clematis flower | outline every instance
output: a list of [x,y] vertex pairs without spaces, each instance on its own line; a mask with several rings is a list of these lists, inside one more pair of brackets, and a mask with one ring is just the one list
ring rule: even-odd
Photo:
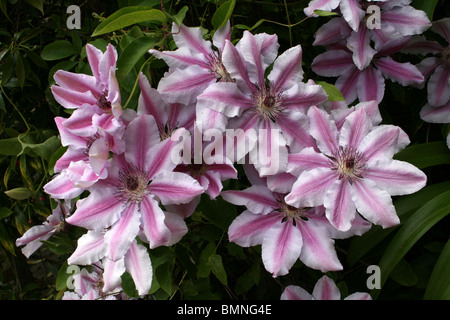
[[[124,153],[118,155],[114,155],[107,179],[99,181],[89,189],[91,195],[78,201],[76,211],[66,222],[91,230],[99,231],[105,229],[106,256],[113,261],[123,258],[138,234],[141,239],[149,244],[151,248],[176,243],[187,232],[186,225],[182,217],[165,212],[160,208],[160,203],[164,205],[186,203],[203,192],[203,188],[191,177],[186,174],[172,171],[176,166],[172,161],[170,154],[174,144],[170,138],[160,142],[159,132],[154,118],[149,115],[140,115],[130,122],[124,135],[126,149]],[[180,128],[173,135],[182,134],[184,129]]]
[[17,247],[25,245],[21,250],[24,255],[28,258],[37,250],[41,247],[43,241],[48,240],[52,235],[57,234],[65,229],[66,223],[65,219],[69,216],[70,209],[70,205],[67,203],[61,204],[60,202],[50,215],[42,225],[37,225],[32,227],[25,232],[21,237],[17,239],[15,243]]
[[[425,13],[425,12],[416,9],[409,5],[413,0],[312,0],[304,10],[305,14],[309,16],[314,15],[314,10],[337,11],[342,14],[344,21],[353,31],[357,32],[364,28],[370,27],[375,32],[383,35],[394,34],[390,36],[404,36],[416,34],[420,34],[430,27],[430,22]],[[368,19],[374,13],[367,8],[372,5],[377,6],[380,10],[380,28],[375,28],[371,25],[368,26]]]
[[[225,45],[222,57],[225,67],[236,82],[212,83],[198,98],[197,107],[213,109],[221,113],[228,118],[227,129],[241,130],[243,134],[238,137],[236,145],[240,146],[244,144],[248,132],[268,132],[263,138],[258,137],[259,148],[254,148],[255,144],[250,141],[249,152],[255,152],[257,149],[274,161],[278,161],[280,170],[283,171],[288,146],[292,149],[300,149],[314,143],[305,128],[307,122],[304,113],[310,106],[319,104],[327,100],[327,95],[322,87],[311,82],[302,83],[303,73],[301,65],[302,57],[302,50],[299,45],[289,49],[277,58],[278,44],[276,35],[259,34],[254,35],[246,31],[236,47],[227,40]],[[258,171],[263,175],[276,174],[272,170],[256,161]],[[273,62],[273,67],[266,80],[265,71]],[[279,158],[273,157],[272,150],[278,152]],[[203,129],[209,127],[202,124]]]
[[247,209],[236,218],[231,224],[228,231],[229,240],[243,247],[262,245],[262,257],[265,268],[275,277],[287,274],[295,262],[299,259],[307,266],[325,272],[333,270],[341,270],[342,266],[337,256],[334,246],[334,238],[346,238],[356,234],[360,235],[370,229],[370,224],[362,219],[357,219],[351,230],[344,232],[340,232],[331,225],[324,215],[324,207],[294,207],[287,204],[284,200],[285,194],[273,192],[263,183],[259,183],[241,191],[229,190],[221,192],[222,197],[227,201],[236,205],[245,205]]
[[288,171],[292,172],[301,170],[291,192],[284,198],[287,204],[297,207],[309,207],[324,205],[326,216],[332,225],[343,232],[350,229],[357,212],[372,223],[380,225],[384,228],[398,224],[399,220],[392,202],[391,196],[409,194],[420,190],[426,183],[426,175],[421,171],[409,163],[391,159],[393,155],[410,142],[399,127],[390,125],[373,126],[372,122],[367,116],[362,107],[347,116],[340,130],[338,130],[335,123],[325,111],[312,107],[308,113],[310,121],[310,133],[316,140],[320,153],[310,148],[306,148],[299,153],[290,155]]
[[328,50],[314,58],[312,65],[312,70],[319,75],[327,77],[338,77],[334,85],[340,90],[344,97],[347,104],[350,104],[357,99],[361,102],[365,102],[374,100],[380,103],[384,97],[385,85],[385,78],[398,83],[404,86],[416,85],[424,82],[424,77],[417,67],[408,62],[401,63],[394,60],[391,56],[405,46],[410,38],[402,38],[388,41],[378,52],[374,54],[369,65],[362,69],[355,66],[352,53],[344,47],[337,49]]
[[122,111],[119,86],[115,74],[116,69],[117,51],[110,43],[104,53],[91,44],[86,44],[86,52],[93,76],[89,75],[58,70],[54,76],[56,84],[50,88],[56,101],[64,107],[68,109],[75,109],[70,118],[65,124],[66,128],[76,134],[83,136],[91,136],[95,134],[97,130],[96,126],[100,126],[112,134],[122,129],[121,120]]
[[[434,123],[450,123],[450,29],[450,18],[445,18],[434,22],[431,31],[441,36],[447,42],[443,45],[435,41],[429,41],[423,36],[414,37],[402,51],[404,52],[424,55],[426,57],[417,66],[427,80],[427,85],[428,103],[423,106],[420,114],[422,119],[427,122]],[[450,149],[450,133],[447,137],[447,144]]]
[[108,294],[112,292],[116,292],[121,287],[121,276],[126,270],[132,277],[139,295],[147,294],[151,287],[152,279],[152,264],[146,248],[134,240],[130,246],[124,257],[116,261],[106,258],[107,246],[105,241],[104,232],[99,232],[91,230],[79,238],[76,250],[72,254],[67,261],[69,265],[91,265],[95,266],[100,263],[102,272],[97,272],[98,276],[102,281],[95,281],[97,291]]
[[[341,294],[338,288],[333,280],[326,276],[324,276],[318,280],[314,287],[312,294],[308,293],[306,290],[299,286],[291,285],[286,287],[281,296],[281,300],[341,300]],[[370,294],[361,292],[356,292],[348,296],[343,300],[372,300]]]

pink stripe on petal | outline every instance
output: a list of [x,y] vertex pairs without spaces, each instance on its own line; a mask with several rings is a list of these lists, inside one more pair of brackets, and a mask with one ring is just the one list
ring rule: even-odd
[[58,70],[54,75],[54,77],[56,84],[62,87],[79,92],[85,92],[90,91],[95,94],[102,94],[101,89],[101,85],[95,77],[85,74],[78,73],[74,73],[63,70]]
[[203,188],[200,185],[197,180],[186,174],[178,172],[162,172],[154,177],[154,178],[149,185],[149,191],[154,195],[164,204],[176,204],[187,203],[192,200],[197,196],[204,192]]
[[111,228],[107,230],[105,234],[106,255],[110,260],[116,261],[123,258],[129,249],[132,242],[134,242],[140,228],[140,215],[136,204],[132,203],[129,203],[123,212],[119,220],[114,223]]
[[333,156],[338,149],[338,143],[337,139],[338,135],[337,129],[335,123],[331,120],[329,115],[325,111],[318,108],[314,106],[308,110],[308,117],[310,121],[310,133],[314,138],[320,151],[326,155]]
[[232,78],[235,78],[238,83],[243,82],[250,90],[255,87],[255,86],[249,77],[249,73],[247,69],[247,63],[236,48],[230,41],[226,40],[224,50],[222,56],[222,61],[224,65]]
[[431,30],[439,34],[444,38],[446,39],[449,44],[450,42],[450,19],[447,17],[433,22],[433,24],[431,28]]
[[187,105],[196,102],[196,99],[208,86],[216,81],[214,74],[196,65],[192,65],[185,69],[177,69],[172,73],[162,78],[158,85],[158,90],[165,100],[170,103],[179,103]]
[[344,179],[340,179],[342,180],[337,180],[329,187],[325,196],[324,202],[324,206],[326,210],[326,217],[335,228],[341,231],[348,231],[351,227],[352,222],[355,216],[356,211],[351,196],[351,186],[349,182]]
[[139,76],[139,82],[141,93],[139,99],[137,114],[145,114],[152,115],[155,119],[161,131],[164,127],[167,120],[167,115],[166,104],[161,97],[159,93],[156,89],[152,88],[145,75],[142,72]]
[[280,298],[280,300],[312,300],[314,299],[311,294],[310,294],[305,290],[298,286],[290,285],[285,288]]
[[191,65],[197,65],[203,68],[208,68],[207,61],[203,55],[194,54],[186,47],[182,47],[174,51],[163,51],[161,52],[157,50],[153,49],[149,50],[149,52],[158,58],[163,60],[167,63],[170,68],[185,68]]
[[82,92],[75,91],[70,89],[54,85],[50,88],[56,101],[64,107],[70,109],[74,109],[79,108],[86,104],[94,106],[97,104],[97,100],[90,91]]
[[411,6],[401,6],[403,7],[398,7],[388,10],[383,11],[381,15],[382,27],[389,28],[387,27],[392,27],[402,35],[405,36],[419,34],[421,34],[432,25],[428,18],[425,12],[421,10],[416,9]]
[[358,99],[359,97],[360,102],[365,102],[374,100],[380,103],[384,96],[385,85],[385,81],[380,71],[370,66],[362,71],[360,73],[359,79],[357,85]]
[[[123,210],[123,203],[117,200],[113,188],[106,186],[101,186],[97,183],[95,190],[86,198],[77,201],[77,209],[66,221],[71,224],[89,229],[100,231],[111,226],[115,222],[119,219]],[[100,198],[103,201],[99,201]]]
[[378,188],[373,181],[365,179],[356,180],[352,186],[352,198],[359,213],[368,220],[377,225],[380,225],[384,228],[392,227],[399,224],[400,222],[392,202],[391,196],[385,191]]
[[102,51],[91,44],[87,44],[85,48],[86,48],[86,52],[89,64],[91,68],[93,74],[96,79],[100,80],[100,73],[98,68],[99,66],[100,61],[103,55]]
[[377,68],[384,76],[386,78],[399,83],[404,86],[408,86],[421,83],[424,79],[424,77],[417,67],[408,62],[409,63],[399,63],[395,61],[390,57],[385,57],[376,60],[375,64]]
[[359,108],[359,109],[351,113],[346,119],[340,131],[339,141],[341,146],[353,148],[358,147],[364,137],[369,133],[373,126],[370,120],[367,116],[363,108]]
[[354,66],[352,56],[349,52],[342,50],[329,50],[315,57],[312,63],[312,70],[319,75],[330,77],[336,77],[341,76],[344,72],[348,70]]
[[104,235],[103,233],[90,230],[78,239],[77,246],[76,250],[73,253],[68,259],[68,264],[83,265],[90,265],[98,261],[103,258],[105,254]]
[[378,187],[386,191],[391,195],[399,195],[410,194],[416,192],[425,186],[427,180],[427,176],[423,172],[412,165],[406,162],[394,160],[379,160],[372,164],[365,174],[365,178],[374,181]]
[[442,106],[446,104],[450,99],[450,87],[449,83],[450,75],[450,69],[443,66],[438,66],[435,71],[431,76],[428,82],[428,103],[434,106]]
[[266,232],[262,245],[262,260],[267,271],[271,273],[273,277],[282,276],[288,274],[290,269],[299,258],[303,246],[302,236],[300,230],[292,225],[291,221],[283,222],[279,221]]
[[350,26],[354,31],[358,31],[360,27],[360,23],[363,18],[365,14],[366,13],[362,10],[360,6],[359,1],[355,0],[341,0],[340,3],[340,10],[344,18]]
[[353,31],[351,35],[347,40],[347,48],[353,52],[352,58],[356,66],[361,70],[365,69],[369,65],[377,51],[374,50],[370,45],[370,34],[369,30],[365,27],[361,27],[358,32]]
[[125,133],[124,138],[126,145],[126,150],[125,157],[128,162],[139,168],[143,168],[146,166],[147,158],[147,154],[153,146],[160,142],[160,137],[158,127],[153,116],[144,114],[137,117],[129,124]]
[[272,226],[274,224],[282,220],[282,216],[276,213],[264,215],[256,214],[246,210],[233,220],[228,230],[228,237],[230,242],[233,242],[243,247],[249,247],[262,244],[264,236]]
[[314,10],[318,10],[331,11],[335,9],[339,4],[340,0],[313,0],[309,2],[308,7],[304,8],[304,13],[308,16],[313,15]]
[[279,207],[279,205],[276,199],[273,194],[267,187],[258,185],[254,185],[242,191],[229,190],[221,192],[221,195],[223,199],[233,204],[238,205],[245,205],[249,211],[258,214],[267,214],[271,212],[275,209]]
[[376,127],[362,140],[358,150],[364,156],[367,161],[381,157],[387,158],[391,158],[397,150],[397,144],[399,140],[400,128],[395,126],[389,125],[382,125],[377,127]]
[[343,267],[338,258],[334,245],[335,241],[331,237],[330,233],[327,231],[323,221],[319,220],[314,217],[308,217],[308,222],[300,222],[299,227],[302,235],[303,243],[300,259],[306,266],[323,272],[343,270]]
[[303,149],[300,153],[293,153],[289,154],[288,159],[288,166],[287,171],[293,173],[300,174],[301,171],[306,170],[311,170],[318,167],[329,168],[330,166],[330,159],[324,155],[315,151],[312,147]]
[[153,271],[151,261],[146,248],[142,245],[140,245],[135,241],[131,244],[130,248],[125,257],[125,267],[132,277],[139,295],[144,295],[148,293],[151,287],[153,275]]
[[149,244],[150,248],[155,248],[162,245],[165,245],[170,242],[171,238],[170,230],[168,228],[164,223],[165,215],[161,208],[159,207],[159,203],[155,200],[154,196],[150,195],[143,198],[140,203],[141,223],[142,230]]
[[103,270],[102,277],[104,284],[102,289],[104,293],[109,293],[113,291],[119,291],[115,289],[121,289],[122,280],[121,277],[126,270],[125,265],[124,259],[119,260],[117,261],[113,261],[106,258],[102,260]]
[[340,292],[338,288],[332,279],[327,276],[324,276],[320,279],[319,279],[315,286],[312,294],[315,299],[318,300],[340,300],[341,296]]
[[450,123],[450,100],[447,104],[441,107],[434,107],[429,104],[426,104],[422,109],[420,113],[421,118],[425,121],[427,122],[434,123]]
[[303,172],[298,178],[294,184],[291,191],[285,198],[286,203],[295,207],[312,207],[324,204],[323,203],[326,192],[330,185],[335,181],[336,177],[334,172],[327,168],[317,168],[312,170]]
[[301,46],[298,45],[287,50],[276,59],[272,70],[268,77],[269,80],[272,81],[273,85],[272,89],[276,92],[281,91],[289,86],[293,83],[301,82],[303,78],[302,61],[302,54],[303,54]]
[[351,104],[354,100],[355,101],[358,95],[357,90],[357,85],[359,78],[360,74],[360,70],[355,67],[351,67],[342,74],[336,81],[335,85],[343,95],[347,104]]
[[85,189],[75,187],[75,184],[69,178],[63,170],[60,174],[56,176],[49,182],[43,187],[45,192],[49,194],[53,197],[57,199],[72,199],[80,195]]
[[199,27],[188,27],[182,24],[178,27],[176,23],[173,23],[172,28],[173,37],[176,44],[178,48],[186,47],[190,49],[193,53],[202,53],[205,57],[209,57],[210,53],[212,52],[211,45],[209,41],[204,40],[202,32]]
[[343,23],[343,19],[340,17],[334,18],[320,26],[318,30],[315,32],[313,45],[318,46],[318,45],[325,46],[335,43],[343,38],[342,31],[341,33]]

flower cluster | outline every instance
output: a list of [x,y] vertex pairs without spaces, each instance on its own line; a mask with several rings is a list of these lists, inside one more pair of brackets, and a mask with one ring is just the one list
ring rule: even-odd
[[[23,249],[28,256],[38,248],[38,239],[48,239],[61,222],[84,228],[88,231],[78,239],[78,246],[68,260],[69,265],[94,266],[93,275],[87,271],[79,276],[92,279],[86,290],[67,294],[66,298],[95,298],[120,292],[122,274],[129,272],[140,295],[146,295],[151,287],[152,267],[148,250],[177,243],[188,231],[186,220],[195,210],[204,192],[212,199],[219,197],[235,205],[247,207],[229,226],[228,240],[244,247],[261,245],[263,266],[275,277],[287,275],[298,258],[308,267],[324,272],[342,270],[334,245],[335,240],[363,234],[374,224],[387,228],[400,223],[390,197],[413,193],[425,186],[427,179],[424,173],[409,163],[393,160],[394,154],[409,144],[409,138],[400,127],[382,124],[378,106],[384,91],[384,77],[408,85],[424,81],[422,73],[411,64],[395,62],[389,55],[404,47],[412,35],[421,32],[430,25],[423,13],[410,7],[407,1],[379,1],[385,26],[380,32],[366,27],[364,9],[370,1],[314,1],[308,10],[340,8],[343,17],[333,19],[317,31],[315,44],[328,46],[330,50],[314,59],[313,68],[320,75],[340,76],[336,84],[347,100],[329,106],[328,96],[323,87],[304,77],[302,66],[302,48],[299,44],[279,54],[278,36],[246,31],[238,42],[232,43],[230,22],[215,32],[211,42],[204,39],[201,28],[173,24],[172,33],[177,49],[173,51],[150,50],[151,54],[167,62],[168,70],[153,89],[144,74],[139,75],[140,96],[137,107],[123,109],[116,74],[117,51],[111,44],[104,53],[90,44],[85,47],[92,75],[57,71],[52,91],[55,98],[64,108],[73,110],[69,118],[55,118],[63,146],[68,149],[55,165],[56,176],[43,188],[51,197],[65,203],[76,202],[75,207],[66,211],[62,221],[59,208],[46,226],[31,230],[17,241],[17,245],[29,244]],[[251,187],[241,190],[223,190],[223,181],[238,178],[236,166],[242,164]],[[438,66],[428,85],[437,90],[434,79],[444,77]],[[398,23],[403,15],[416,18],[409,25]],[[291,287],[284,296],[306,295]],[[448,94],[441,104],[432,106],[448,108]],[[349,106],[358,97],[359,103]],[[376,48],[369,46],[372,39]]]

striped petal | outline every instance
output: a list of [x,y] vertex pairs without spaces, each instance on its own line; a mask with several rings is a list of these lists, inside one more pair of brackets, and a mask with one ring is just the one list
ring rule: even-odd
[[182,24],[179,26],[174,22],[172,25],[172,30],[173,38],[178,48],[187,47],[191,52],[196,53],[201,53],[207,58],[212,51],[211,44],[209,41],[204,40],[201,28],[197,27],[188,27]]
[[299,258],[302,248],[303,241],[301,232],[288,221],[284,222],[279,221],[273,225],[265,234],[262,244],[262,260],[267,271],[271,273],[273,277],[282,276],[288,274],[290,269]]
[[302,61],[302,54],[303,54],[301,46],[298,45],[287,50],[276,59],[272,70],[268,76],[268,78],[273,84],[272,89],[276,92],[282,91],[286,88],[290,87],[294,83],[301,82],[303,78]]
[[140,214],[137,208],[137,204],[129,203],[123,211],[119,220],[115,222],[109,230],[105,234],[106,255],[110,260],[116,261],[123,258],[130,247],[131,243],[135,240],[140,228]]
[[358,32],[353,31],[351,35],[347,40],[347,45],[348,49],[352,51],[352,57],[353,61],[360,71],[361,70],[365,69],[371,62],[376,52],[370,45],[370,41],[371,39],[369,30],[365,27],[361,27]]
[[97,262],[105,256],[105,252],[104,233],[95,231],[89,229],[88,232],[79,238],[77,242],[77,248],[68,259],[68,264],[73,265],[90,265]]
[[422,109],[420,113],[421,118],[425,121],[427,122],[434,123],[450,123],[450,100],[447,104],[441,107],[434,107],[429,104],[426,104]]
[[327,190],[336,178],[334,172],[327,168],[317,168],[312,170],[303,172],[298,178],[294,184],[291,191],[285,198],[286,203],[298,208],[303,207],[312,207],[322,205]]
[[363,108],[358,109],[347,116],[342,127],[340,131],[339,142],[341,146],[346,147],[355,147],[359,146],[361,142],[367,135],[371,130],[373,126],[370,120],[367,116]]
[[344,72],[336,81],[335,85],[343,95],[347,104],[350,104],[355,101],[358,96],[357,86],[360,74],[360,70],[353,66]]
[[351,189],[351,185],[344,179],[340,179],[342,180],[337,180],[329,187],[325,196],[324,202],[324,206],[326,210],[326,217],[335,228],[341,231],[347,231],[351,228],[352,222],[355,216],[356,211],[355,206],[352,200]]
[[436,68],[434,73],[431,76],[428,82],[428,103],[434,106],[442,106],[446,104],[450,99],[450,91],[449,87],[450,87],[449,83],[450,79],[450,69],[446,68],[441,65]]
[[150,248],[155,248],[162,245],[165,245],[170,242],[171,238],[170,229],[164,224],[165,215],[154,196],[148,195],[141,200],[140,205],[141,220],[141,224],[143,235],[146,239],[149,244]]
[[280,300],[312,300],[314,299],[311,294],[310,294],[304,289],[298,286],[292,285],[290,285],[285,288],[280,298]]
[[416,9],[411,6],[403,6],[401,7],[396,7],[390,10],[384,10],[381,16],[382,28],[386,28],[393,27],[397,31],[403,36],[415,35],[416,34],[421,34],[430,27],[431,27],[431,23],[428,18],[425,12],[421,10]]
[[186,174],[178,172],[162,172],[153,178],[149,186],[149,191],[159,199],[164,204],[176,204],[187,203],[205,191],[203,189],[197,181],[190,176]]
[[267,214],[279,207],[278,203],[272,192],[266,187],[261,185],[254,185],[242,191],[231,190],[223,191],[221,195],[223,199],[233,204],[246,206],[249,211],[256,214]]
[[364,16],[365,16],[365,12],[361,8],[359,4],[359,1],[355,0],[341,0],[340,3],[340,10],[344,18],[352,29],[357,32],[359,31],[360,23]]
[[361,215],[374,224],[380,225],[384,228],[388,228],[399,224],[400,222],[393,205],[391,197],[388,192],[385,191],[378,188],[375,183],[367,179],[361,179],[355,181],[352,186],[352,198],[357,210]]
[[390,57],[385,57],[378,59],[374,62],[377,68],[383,75],[386,78],[399,83],[404,86],[408,86],[420,83],[424,81],[424,77],[417,67],[408,62],[406,63],[400,63],[395,61]]
[[151,261],[146,248],[134,241],[131,245],[127,253],[124,258],[126,271],[130,274],[134,282],[139,295],[144,295],[148,293],[151,287],[153,275],[153,271]]
[[352,56],[349,52],[342,50],[329,50],[315,57],[312,63],[312,70],[319,75],[329,77],[337,77],[342,75],[348,70],[354,66]]
[[339,289],[336,285],[332,279],[327,276],[324,276],[318,280],[315,286],[312,294],[315,299],[318,300],[340,300],[341,296]]
[[331,156],[338,150],[338,143],[337,138],[338,134],[337,129],[334,123],[326,112],[316,107],[311,107],[308,112],[308,117],[310,121],[310,133],[314,138],[320,151],[326,155]]
[[374,100],[380,103],[384,96],[385,86],[385,81],[380,71],[376,69],[371,66],[369,67],[360,72],[360,73],[357,85],[358,99],[359,97],[360,102],[365,102]]

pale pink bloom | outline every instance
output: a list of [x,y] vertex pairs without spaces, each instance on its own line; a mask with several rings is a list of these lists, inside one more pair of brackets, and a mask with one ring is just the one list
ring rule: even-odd
[[357,99],[361,102],[365,102],[374,100],[380,103],[384,97],[385,87],[385,78],[405,86],[417,85],[424,81],[424,77],[417,67],[408,62],[401,63],[394,60],[391,55],[397,52],[405,46],[409,39],[408,37],[404,37],[386,42],[371,58],[368,65],[361,70],[355,65],[352,52],[343,46],[338,46],[319,55],[313,61],[312,66],[312,70],[319,75],[327,77],[338,77],[334,85],[340,90],[344,97],[347,104],[350,104]]
[[287,204],[297,207],[310,207],[324,205],[326,216],[333,226],[342,231],[351,229],[353,219],[358,216],[357,212],[372,223],[380,225],[385,228],[397,225],[399,220],[392,202],[391,196],[409,194],[420,190],[426,183],[426,175],[421,171],[409,163],[392,159],[393,155],[409,143],[408,137],[399,127],[391,125],[382,125],[374,126],[372,120],[366,115],[364,108],[360,108],[348,115],[339,129],[328,113],[313,106],[308,113],[310,124],[310,133],[315,138],[319,152],[311,148],[306,148],[299,153],[290,155],[288,170],[299,175],[294,185],[291,193],[286,196],[285,200]]
[[[421,54],[425,56],[423,60],[417,66],[427,80],[428,103],[423,106],[420,114],[422,119],[427,122],[434,123],[450,123],[450,18],[446,18],[433,22],[432,31],[440,35],[445,42],[443,45],[435,41],[429,41],[423,36],[414,37],[403,51],[416,54]],[[447,144],[450,148],[450,134],[447,137]]]
[[[278,151],[279,159],[270,159],[279,162],[280,172],[285,166],[288,145],[292,149],[299,150],[303,147],[310,146],[314,143],[306,130],[307,120],[304,113],[310,106],[317,105],[327,100],[327,95],[321,86],[315,84],[311,81],[303,83],[303,71],[301,66],[302,56],[302,50],[299,45],[289,49],[277,57],[279,46],[276,35],[261,34],[253,35],[249,32],[244,32],[243,36],[236,46],[226,41],[222,56],[223,63],[235,82],[221,82],[210,84],[198,98],[197,108],[208,108],[219,112],[228,118],[227,129],[240,130],[244,133],[238,136],[236,146],[245,146],[248,132],[267,133],[263,138],[258,137],[258,148],[261,153],[272,158],[272,149]],[[267,166],[259,165],[258,170],[260,174],[267,175]],[[266,80],[265,71],[273,62],[273,67]],[[253,153],[255,144],[250,141],[248,151]],[[203,130],[209,126],[202,123]]]
[[65,123],[66,128],[75,134],[83,136],[91,136],[96,133],[98,125],[111,134],[121,130],[123,131],[120,118],[122,114],[119,85],[115,76],[117,56],[117,51],[110,43],[104,53],[92,45],[87,43],[86,48],[86,52],[91,69],[92,75],[68,72],[63,70],[59,70],[55,73],[54,77],[56,84],[50,88],[56,101],[64,107],[68,109],[75,109],[71,116]]
[[[341,300],[341,294],[338,288],[333,280],[326,276],[324,276],[318,280],[311,294],[306,291],[306,290],[299,286],[291,285],[286,287],[281,296],[281,300]],[[343,300],[372,300],[370,294],[362,292],[356,292],[348,296]]]
[[265,184],[265,179],[255,175],[253,181],[258,183],[242,191],[230,190],[224,191],[220,194],[225,200],[236,205],[245,205],[247,209],[236,218],[231,224],[228,231],[229,240],[243,247],[262,245],[262,259],[265,267],[274,277],[286,275],[295,262],[299,259],[307,266],[325,272],[333,270],[342,270],[342,266],[337,256],[334,246],[334,239],[341,239],[356,235],[361,235],[372,226],[362,219],[357,219],[351,230],[340,232],[332,226],[324,215],[324,207],[294,207],[287,204],[284,200],[285,194],[270,191]]
[[97,272],[101,279],[98,283],[102,286],[96,289],[104,293],[109,293],[117,291],[121,285],[121,277],[124,272],[128,272],[132,277],[139,295],[143,295],[147,294],[151,287],[153,271],[151,261],[145,246],[138,244],[135,239],[131,244],[127,251],[121,259],[114,261],[106,257],[107,253],[107,245],[104,231],[100,232],[90,230],[78,239],[77,249],[73,253],[68,260],[68,265],[91,265],[95,266],[100,262],[102,266],[102,272]]
[[[159,130],[153,117],[149,115],[140,115],[130,122],[124,135],[126,149],[124,153],[113,156],[107,179],[99,181],[89,189],[91,195],[78,201],[76,211],[66,222],[91,230],[99,231],[105,229],[106,256],[113,261],[123,258],[138,234],[141,239],[149,244],[151,248],[163,245],[170,245],[177,242],[187,231],[186,225],[182,217],[162,210],[159,203],[165,205],[187,203],[203,192],[203,188],[189,175],[173,171],[176,165],[171,158],[171,151],[175,144],[172,139],[160,140]],[[185,129],[180,128],[173,135],[181,135]]]
[[68,204],[58,204],[56,208],[52,212],[52,213],[42,225],[37,225],[32,227],[25,232],[21,237],[17,239],[15,243],[17,247],[25,245],[21,250],[24,255],[28,258],[38,249],[40,248],[43,243],[41,242],[48,240],[52,235],[57,234],[65,229],[66,223],[65,219],[69,216],[69,211],[70,209]]

